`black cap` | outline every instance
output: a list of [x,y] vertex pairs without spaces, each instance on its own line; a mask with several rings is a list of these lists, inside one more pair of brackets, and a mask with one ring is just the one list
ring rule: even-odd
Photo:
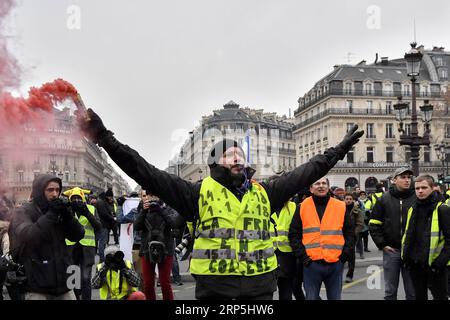
[[229,139],[225,139],[223,140],[218,142],[214,145],[210,151],[207,162],[208,166],[213,167],[217,165],[219,161],[220,158],[226,150],[232,147],[235,147],[240,148],[244,155],[244,152],[241,146],[235,140]]

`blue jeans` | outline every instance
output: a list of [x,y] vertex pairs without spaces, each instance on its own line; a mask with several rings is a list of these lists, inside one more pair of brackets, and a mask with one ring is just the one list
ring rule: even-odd
[[173,281],[176,282],[181,282],[181,276],[179,271],[179,267],[178,258],[176,254],[175,253],[173,257],[172,271]]
[[104,251],[109,239],[109,229],[101,227],[103,228],[98,232],[97,236],[98,242],[98,253],[100,260],[100,262],[104,262],[105,260]]
[[403,280],[404,290],[405,290],[406,300],[415,300],[415,294],[413,285],[412,280],[410,275],[410,271],[401,265],[401,253],[398,249],[394,252],[387,252],[383,250],[383,266],[384,272],[385,294],[384,300],[397,300],[397,293],[398,289],[400,272],[401,272]]
[[320,292],[322,281],[325,285],[328,300],[341,300],[342,284],[343,263],[339,261],[335,263],[325,263],[313,262],[308,266],[303,268],[304,284],[306,295],[306,300],[320,300]]

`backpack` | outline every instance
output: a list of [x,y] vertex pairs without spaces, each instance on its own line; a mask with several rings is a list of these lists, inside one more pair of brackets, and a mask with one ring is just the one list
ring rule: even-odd
[[[154,212],[153,223],[150,222],[149,219],[145,219],[145,224],[148,231],[146,242],[148,246],[148,249],[146,253],[146,257],[151,263],[156,264],[162,263],[164,261],[167,254],[167,250],[166,246],[164,242],[165,238],[164,235],[164,231],[166,226],[166,222],[158,213]],[[158,216],[159,220],[156,216]]]

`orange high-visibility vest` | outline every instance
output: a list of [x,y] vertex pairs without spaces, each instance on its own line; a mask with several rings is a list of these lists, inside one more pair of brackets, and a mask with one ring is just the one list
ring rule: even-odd
[[321,222],[320,220],[312,197],[308,197],[301,203],[300,212],[303,228],[303,237],[302,242],[306,249],[306,253],[313,261],[322,260],[331,263],[338,261],[342,251],[345,241],[342,231],[345,217],[346,207],[344,202],[331,197],[328,202],[323,216]]

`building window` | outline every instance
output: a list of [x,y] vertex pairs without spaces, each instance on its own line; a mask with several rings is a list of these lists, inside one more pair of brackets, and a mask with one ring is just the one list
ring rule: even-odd
[[369,138],[375,138],[374,129],[374,124],[372,123],[367,123],[366,128],[367,129],[366,132],[366,137]]
[[431,162],[430,149],[430,147],[426,146],[424,148],[424,162],[428,163]]
[[429,94],[429,89],[428,85],[422,85],[421,88],[421,95],[424,96],[428,96]]
[[320,128],[317,128],[317,140],[319,141],[321,138],[321,132]]
[[[324,141],[327,137],[327,132],[328,126],[326,125],[324,125],[324,131],[323,129],[324,133],[323,131],[324,137]],[[450,129],[449,131],[449,136],[450,134]]]
[[347,83],[349,82],[345,83],[345,89],[344,94],[349,95],[353,94],[352,93],[352,83]]
[[386,126],[386,136],[384,137],[389,138],[394,138],[393,131],[393,124],[391,123],[387,123]]
[[367,113],[371,114],[373,111],[372,112],[373,108],[373,102],[372,100],[368,100],[366,101]]
[[386,101],[385,110],[386,110],[386,114],[392,114],[392,101]]
[[446,124],[445,127],[445,138],[450,138],[450,125],[448,124]]
[[388,83],[386,85],[385,83],[384,90],[386,96],[391,96],[393,95],[392,88],[392,84]]
[[405,162],[409,163],[411,158],[411,151],[409,146],[405,146]]
[[446,69],[440,69],[439,72],[441,80],[447,80],[448,78],[448,70]]
[[17,173],[18,181],[19,183],[23,183],[24,181],[24,174],[23,170],[19,170]]
[[364,86],[364,94],[367,95],[371,95],[372,93],[372,84],[370,83],[365,83]]
[[390,146],[389,146],[387,147],[386,148],[386,162],[390,163],[394,162],[394,147]]
[[443,66],[443,61],[442,57],[438,56],[434,57],[434,59],[437,67],[438,66]]
[[351,100],[346,100],[346,106],[349,113],[352,113],[353,111],[353,101]]
[[411,124],[405,124],[405,134],[407,135],[411,135]]
[[65,180],[68,181],[69,181],[69,172],[65,172]]
[[373,163],[374,161],[374,147],[367,147],[367,162],[369,163]]
[[406,96],[410,96],[411,92],[410,94],[411,88],[409,84],[407,84],[403,86],[403,95]]
[[347,163],[354,163],[354,146],[347,154]]

